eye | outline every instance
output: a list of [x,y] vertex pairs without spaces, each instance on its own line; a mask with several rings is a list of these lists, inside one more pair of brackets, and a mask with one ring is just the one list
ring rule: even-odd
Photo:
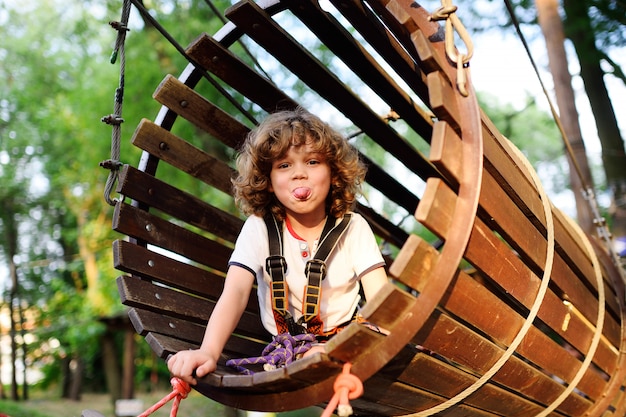
[[289,167],[289,163],[285,162],[280,162],[282,163],[279,163],[275,166],[277,170],[278,169],[284,169]]

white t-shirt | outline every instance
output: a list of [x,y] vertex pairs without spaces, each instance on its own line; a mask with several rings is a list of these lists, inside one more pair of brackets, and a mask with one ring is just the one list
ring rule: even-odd
[[[364,218],[357,213],[353,213],[347,229],[326,261],[327,272],[322,284],[322,294],[320,302],[321,319],[324,323],[324,331],[330,330],[350,320],[360,300],[359,291],[360,287],[359,280],[365,273],[385,264],[372,231]],[[265,270],[266,259],[269,255],[268,233],[264,220],[260,217],[252,215],[246,220],[236,242],[235,248],[228,265],[236,265],[247,269],[256,277],[261,317],[264,327],[275,336],[277,332],[271,305],[271,296],[269,288],[270,276]],[[296,321],[302,316],[302,300],[306,279],[304,271],[306,263],[313,256],[307,242],[299,239],[290,232],[283,221],[283,252],[287,265],[285,277],[289,290],[289,310]]]

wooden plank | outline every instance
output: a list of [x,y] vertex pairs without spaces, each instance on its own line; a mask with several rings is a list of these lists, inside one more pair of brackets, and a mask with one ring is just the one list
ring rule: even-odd
[[423,102],[427,101],[427,90],[425,84],[424,63],[417,62],[398,41],[396,37],[364,3],[357,0],[330,0],[341,13],[363,37],[368,44],[372,46],[381,57],[399,75],[412,91],[416,92]]
[[314,90],[331,103],[358,126],[369,136],[411,170],[423,178],[438,175],[433,167],[419,152],[394,130],[361,99],[356,95],[320,62],[314,57],[301,45],[297,42],[252,1],[241,1],[227,10],[226,15],[233,22]]
[[325,352],[333,359],[342,362],[349,362],[353,363],[363,356],[367,357],[378,344],[383,336],[383,335],[356,323],[352,323],[339,333],[331,338],[325,345]]
[[[459,322],[439,312],[435,312],[429,319],[425,326],[418,332],[413,342],[481,375],[488,371],[502,354],[504,350],[480,335],[469,330]],[[538,364],[547,374],[515,356],[511,357],[493,377],[493,381],[502,384],[512,390],[520,392],[545,404],[552,402],[565,388],[553,379],[553,374],[564,380],[570,380],[580,366],[580,362],[573,357],[568,360],[566,356],[558,355],[559,361],[555,361],[554,350],[548,344],[540,343],[535,346],[533,358],[523,357]],[[606,382],[598,374],[588,370],[576,387],[593,399],[601,398]],[[538,384],[542,384],[542,390],[537,390]],[[577,409],[582,413],[587,407]],[[529,342],[536,342],[531,338]]]
[[230,195],[232,186],[230,180],[236,171],[223,162],[148,120],[144,119],[140,123],[135,132],[131,141],[136,146],[148,152],[163,161]]
[[395,322],[397,318],[402,316],[416,303],[416,298],[392,283],[388,282],[378,292],[373,300],[368,300],[361,312],[362,315],[365,320],[382,329],[390,328]]
[[113,230],[175,253],[203,265],[225,272],[232,249],[217,242],[174,224],[166,220],[124,203],[118,203],[115,209],[113,220]]
[[[489,334],[493,339],[505,345],[510,344],[525,319],[513,308],[474,279],[461,271],[454,286],[448,289],[440,307],[478,328],[485,334]],[[390,273],[403,283],[420,292],[426,284],[432,266],[439,260],[438,252],[419,237],[412,234],[390,268]],[[593,330],[579,317],[573,314],[552,291],[548,291],[537,316],[560,336],[582,352],[587,349],[593,336]],[[609,376],[617,369],[618,351],[605,339],[600,343],[593,362]],[[479,314],[478,312],[485,310],[488,305],[488,314]],[[531,328],[532,334],[540,331],[536,328]]]
[[233,88],[257,104],[269,113],[283,109],[292,109],[298,106],[297,102],[292,99],[265,78],[245,63],[238,57],[207,34],[202,34],[190,44],[186,51],[188,55],[210,72],[214,74]]
[[[239,374],[233,369],[224,365],[225,361],[233,357],[237,357],[243,352],[244,355],[257,350],[259,346],[257,342],[252,341],[240,338],[230,338],[227,342],[224,350],[218,364],[218,369],[213,373],[202,378],[203,383],[215,386],[223,386],[222,380],[226,377],[231,377],[233,381],[235,378],[239,378],[239,386],[251,385],[251,378],[244,375]],[[197,349],[199,345],[157,333],[148,333],[144,338],[154,352],[161,358],[165,360],[171,355],[184,350]]]
[[460,133],[460,120],[462,120],[456,100],[451,98],[456,97],[455,88],[449,82],[446,77],[443,76],[441,72],[432,72],[427,75],[427,81],[429,93],[430,104],[433,111],[438,118],[446,122],[451,128]]
[[[417,100],[409,95],[394,79],[398,76],[389,74],[381,65],[332,15],[321,9],[319,3],[308,0],[296,0],[289,3],[289,8],[320,40],[327,47],[350,68],[353,72],[394,110],[416,133],[425,138],[430,137],[432,130],[431,116],[420,107]],[[413,73],[413,78],[417,75]]]
[[463,155],[462,150],[462,143],[460,138],[450,125],[444,121],[438,121],[434,126],[430,150],[429,158],[435,166],[451,184],[458,186],[462,178]]
[[[519,168],[523,165],[516,156],[509,141],[502,137],[491,121],[484,114],[482,118],[483,126],[484,149],[485,159],[485,167],[494,178],[528,218],[541,228],[545,228],[545,220],[542,205],[531,179]],[[568,231],[569,227],[562,214],[558,210],[554,210],[555,222],[555,235],[558,243],[557,248],[560,257],[577,272],[577,277],[593,288],[597,287],[590,261],[579,242],[577,237]],[[612,300],[607,300],[613,314],[617,316],[619,311]],[[597,314],[585,312],[586,317],[592,321]],[[566,282],[559,285],[566,285]]]
[[[416,354],[394,379],[398,382],[410,385],[439,395],[443,398],[451,398],[463,391],[477,380],[476,376],[462,371],[451,364],[446,363],[427,353],[421,353]],[[524,417],[538,414],[544,407],[521,396],[516,392],[508,391],[489,382],[480,389],[480,395],[469,396],[464,402],[468,405],[509,417]]]
[[120,171],[119,175],[117,192],[174,217],[203,230],[220,236],[220,238],[234,243],[244,222],[238,217],[223,211],[205,202],[200,199],[169,184],[126,164]]
[[145,309],[131,308],[128,312],[130,320],[138,334],[145,336],[149,333],[158,333],[199,346],[201,344],[206,326],[191,322],[190,321],[153,312]]
[[167,107],[206,132],[210,134],[231,148],[239,148],[250,129],[221,109],[171,75],[167,75],[153,94],[153,98],[163,105]]
[[[490,228],[477,217],[467,248],[466,259],[486,276],[491,278],[526,307],[530,308],[540,284],[539,278],[518,257],[515,253],[492,232]],[[416,213],[416,218],[437,235],[444,239],[448,230],[456,196],[442,181],[429,179],[424,195]],[[565,291],[569,300],[589,318],[597,314],[598,302],[594,295],[578,280],[573,278],[569,268],[560,257],[555,256],[551,279]],[[606,315],[603,333],[614,345],[619,345],[620,327],[610,315]],[[523,222],[527,219],[521,215],[512,219],[511,222]],[[524,229],[518,227],[519,233],[524,233]],[[496,200],[506,207],[505,201]],[[557,333],[562,324],[554,328]],[[528,244],[537,244],[537,240]],[[485,178],[489,177],[487,172]],[[493,256],[497,253],[498,257]]]
[[[157,285],[135,277],[122,276],[117,279],[119,293],[123,304],[128,306],[146,310],[203,325],[207,323],[215,305],[213,301],[192,296],[188,294]],[[245,311],[237,326],[236,332],[242,335],[256,338],[260,340],[268,340],[268,335],[262,325],[258,315]]]
[[215,273],[152,251],[144,247],[125,241],[117,240],[113,243],[114,261],[114,267],[121,271],[133,274],[206,298],[216,300],[222,292],[224,283],[224,275],[219,275]]

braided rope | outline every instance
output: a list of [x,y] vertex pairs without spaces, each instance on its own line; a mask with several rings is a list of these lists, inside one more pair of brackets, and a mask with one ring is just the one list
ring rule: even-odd
[[170,417],[176,417],[181,400],[187,397],[191,389],[188,383],[178,378],[174,377],[170,381],[173,388],[172,392],[164,397],[137,417],[146,417],[152,414],[168,402],[173,399],[172,408],[170,412]]
[[111,151],[111,155],[110,159],[100,162],[100,166],[110,170],[105,186],[104,193],[104,199],[109,205],[113,206],[117,203],[117,199],[111,199],[110,195],[112,193],[119,174],[119,169],[122,165],[120,161],[121,133],[121,125],[124,121],[122,117],[123,97],[124,93],[126,60],[125,53],[125,41],[131,5],[130,0],[124,0],[120,22],[110,22],[110,24],[118,33],[115,46],[110,60],[112,64],[116,62],[118,55],[120,59],[120,66],[119,85],[116,90],[114,104],[114,113],[102,118],[102,122],[112,125]]
[[262,356],[237,359],[230,359],[225,364],[236,369],[243,374],[251,375],[255,372],[245,367],[252,365],[263,365],[264,370],[268,371],[291,364],[299,355],[308,351],[316,340],[316,335],[309,333],[292,336],[290,333],[281,333],[273,338],[272,342],[266,346],[261,355]]

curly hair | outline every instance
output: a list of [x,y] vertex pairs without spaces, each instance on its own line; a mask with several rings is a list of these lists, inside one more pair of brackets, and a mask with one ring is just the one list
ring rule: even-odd
[[236,163],[238,174],[232,181],[234,189],[235,201],[244,214],[262,216],[271,211],[280,220],[285,219],[285,209],[270,190],[270,174],[273,162],[277,159],[283,157],[291,146],[310,145],[314,151],[323,154],[331,172],[331,186],[326,202],[326,212],[338,218],[354,208],[367,168],[359,158],[357,150],[351,146],[343,136],[316,116],[301,108],[272,113],[248,134],[239,151]]

